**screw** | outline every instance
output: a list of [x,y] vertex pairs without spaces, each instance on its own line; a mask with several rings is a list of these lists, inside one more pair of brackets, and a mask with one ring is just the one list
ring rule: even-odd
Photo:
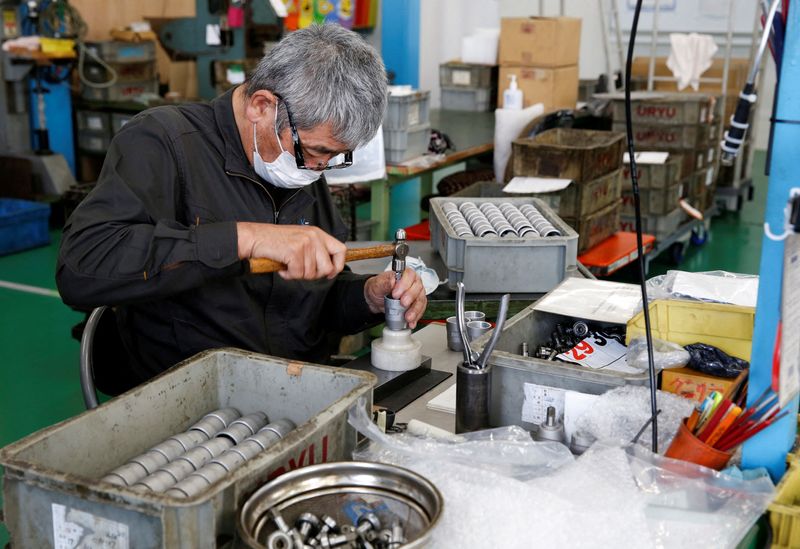
[[315,539],[321,542],[321,538],[332,532],[332,533],[336,533],[337,526],[337,522],[331,516],[327,515],[323,515],[321,520],[322,524],[320,529]]
[[301,514],[296,521],[295,526],[302,541],[305,542],[310,537],[314,537],[320,526],[320,521],[316,516],[311,513],[306,512]]
[[284,518],[282,516],[277,509],[271,507],[270,512],[272,517],[275,524],[282,533],[288,534],[290,531],[290,529]]

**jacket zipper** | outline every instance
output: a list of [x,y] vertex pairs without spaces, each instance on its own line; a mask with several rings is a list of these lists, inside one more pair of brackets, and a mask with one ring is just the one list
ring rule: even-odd
[[[252,178],[246,175],[227,171],[226,169],[225,173],[230,176],[240,177],[248,180],[259,186],[269,198],[273,206],[275,224],[279,224],[279,218],[280,210],[277,206],[274,199],[264,185]],[[285,206],[295,196],[301,191],[298,189],[286,199],[281,207]]]

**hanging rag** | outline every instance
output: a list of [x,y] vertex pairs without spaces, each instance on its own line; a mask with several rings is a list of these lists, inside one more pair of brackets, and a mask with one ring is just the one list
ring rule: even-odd
[[677,81],[679,91],[690,85],[695,91],[699,91],[700,77],[711,65],[713,57],[718,48],[711,35],[692,33],[688,34],[670,33],[671,51],[667,61],[667,66],[672,72]]

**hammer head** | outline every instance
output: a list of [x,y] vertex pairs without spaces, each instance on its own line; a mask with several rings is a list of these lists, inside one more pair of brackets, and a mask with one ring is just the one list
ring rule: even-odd
[[406,240],[406,232],[402,229],[397,229],[395,236],[393,261],[392,266],[397,278],[399,279],[405,269],[406,263],[406,259],[409,249]]

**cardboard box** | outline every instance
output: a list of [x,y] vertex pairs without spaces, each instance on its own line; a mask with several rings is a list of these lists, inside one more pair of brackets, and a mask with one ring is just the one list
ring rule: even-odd
[[[750,61],[746,58],[732,58],[730,61],[727,86],[727,93],[738,95],[746,81],[750,66]],[[633,77],[644,78],[645,84],[649,73],[649,57],[636,57],[633,62],[631,73]],[[712,65],[700,76],[706,78],[722,78],[724,66],[724,59],[717,58],[712,60]],[[673,77],[672,71],[666,66],[666,57],[656,57],[654,75],[660,77]],[[697,91],[702,92],[719,94],[722,90],[721,82],[701,83]],[[654,81],[654,91],[678,91],[676,81]],[[690,86],[680,92],[696,92]]]
[[581,20],[577,18],[561,17],[553,18],[535,17],[501,19],[501,26],[499,50],[499,65],[511,65],[537,67],[558,67],[578,64],[581,28]]
[[565,222],[578,232],[579,236],[578,247],[578,253],[581,254],[593,247],[620,230],[620,222],[621,200],[618,200],[598,211],[581,217],[575,218],[568,217],[562,218]]
[[195,99],[199,97],[198,87],[197,66],[197,61],[170,61],[168,71],[168,80],[169,92],[175,92],[179,94],[182,99]]
[[701,373],[697,371],[687,368],[676,368],[662,370],[661,383],[661,390],[679,395],[697,402],[700,402],[713,391],[718,391],[723,394],[736,380],[736,378],[721,378]]
[[545,112],[561,108],[574,109],[577,103],[578,91],[578,70],[577,65],[567,67],[553,68],[539,68],[520,66],[501,66],[498,81],[498,107],[503,108],[503,90],[508,89],[509,75],[516,74],[519,88],[523,94],[523,107],[526,108],[537,103],[543,103]]

